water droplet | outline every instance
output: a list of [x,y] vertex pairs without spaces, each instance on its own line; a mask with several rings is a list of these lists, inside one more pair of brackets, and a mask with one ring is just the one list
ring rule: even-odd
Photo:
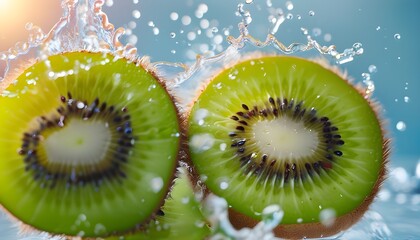
[[303,221],[303,219],[302,218],[298,218],[297,221],[297,223],[302,223]]
[[78,216],[78,220],[82,221],[86,221],[87,219],[86,215],[85,214],[81,214]]
[[221,143],[219,146],[219,147],[221,151],[225,151],[227,146],[227,144],[225,143]]
[[105,4],[108,8],[109,7],[113,6],[114,3],[113,0],[106,0]]
[[399,40],[401,39],[401,35],[397,33],[394,35],[394,39]]
[[319,28],[315,28],[312,30],[313,36],[315,36],[316,37],[321,35],[322,34],[322,30]]
[[229,186],[228,182],[224,181],[221,181],[219,184],[219,188],[222,190],[226,190]]
[[190,41],[192,41],[196,39],[196,33],[192,31],[190,32],[188,32],[187,35],[187,39]]
[[174,12],[173,12],[171,13],[170,14],[170,18],[173,22],[174,21],[178,20],[179,16],[178,13]]
[[325,226],[328,227],[332,226],[334,224],[336,217],[336,212],[334,209],[328,208],[323,210],[322,210],[319,215],[320,222]]
[[194,119],[199,125],[203,125],[204,123],[204,119],[208,116],[209,112],[207,109],[202,108],[200,109],[199,109],[195,112]]
[[272,229],[274,229],[280,222],[284,215],[284,212],[279,205],[272,204],[274,205],[270,205],[264,208],[262,212],[262,220],[267,228]]
[[377,71],[377,67],[374,65],[369,65],[368,69],[370,73],[376,73]]
[[407,201],[407,195],[403,193],[398,193],[395,197],[395,201],[396,203],[401,205],[406,203]]
[[164,184],[162,178],[158,177],[154,177],[156,178],[152,178],[150,182],[150,186],[152,190],[154,193],[158,193],[162,188]]
[[209,28],[210,24],[210,22],[206,19],[202,19],[200,22],[200,26],[202,29],[206,29]]
[[139,10],[134,10],[132,11],[132,15],[135,19],[139,19],[141,16],[141,14]]
[[292,2],[290,1],[286,1],[285,5],[288,11],[289,9],[289,11],[293,10],[294,6]]
[[223,41],[223,36],[219,34],[217,35],[213,38],[213,42],[217,45],[221,44]]
[[97,235],[103,235],[108,232],[107,231],[107,230],[105,226],[99,223],[95,225],[94,232]]
[[182,24],[186,26],[190,24],[191,22],[192,21],[190,16],[185,15],[185,17],[184,15],[181,19]]
[[361,74],[364,80],[364,81],[368,81],[371,80],[371,75],[368,73],[363,73]]
[[183,197],[181,200],[182,203],[184,204],[188,204],[190,199],[190,197]]
[[401,121],[399,121],[398,123],[397,121],[396,128],[396,129],[400,131],[404,131],[406,130],[406,126],[405,122]]
[[324,35],[324,41],[326,42],[330,42],[332,39],[332,35],[328,33]]
[[192,136],[190,141],[190,145],[193,151],[196,152],[201,152],[209,150],[214,144],[215,140],[213,136],[211,134],[205,133],[203,134],[197,134]]
[[378,194],[379,201],[380,200],[384,202],[389,201],[389,200],[391,197],[391,192],[387,189],[383,188]]
[[312,10],[309,11],[309,16],[314,16],[315,14],[316,13]]
[[207,4],[202,3],[198,5],[197,10],[198,11],[203,13],[203,14],[208,12],[208,8]]
[[419,159],[416,167],[416,171],[415,172],[416,178],[420,179],[420,161]]

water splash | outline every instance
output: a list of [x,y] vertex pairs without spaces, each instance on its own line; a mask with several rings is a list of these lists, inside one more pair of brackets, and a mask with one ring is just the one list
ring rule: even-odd
[[[283,54],[292,54],[300,52],[304,52],[314,50],[323,55],[329,55],[335,60],[337,64],[343,64],[353,61],[355,57],[363,54],[364,50],[361,43],[356,43],[350,48],[345,49],[343,52],[339,52],[334,45],[325,46],[314,40],[307,29],[303,28],[301,29],[307,41],[306,43],[293,43],[286,45],[279,40],[275,35],[279,30],[282,24],[286,21],[287,17],[280,8],[274,9],[271,1],[267,1],[267,5],[274,14],[270,15],[269,20],[271,25],[269,32],[264,40],[257,39],[250,33],[248,28],[252,23],[252,16],[243,3],[238,4],[236,13],[241,19],[238,25],[239,32],[239,36],[235,37],[226,33],[229,45],[225,51],[208,57],[200,55],[196,55],[196,60],[192,65],[188,65],[181,63],[159,62],[150,63],[156,69],[171,68],[178,69],[175,75],[166,76],[168,80],[167,83],[170,88],[176,88],[188,81],[193,79],[198,70],[202,71],[207,66],[212,66],[213,70],[239,59],[242,49],[249,45],[259,48],[265,48],[271,46]],[[290,0],[286,6],[287,9],[292,9]],[[373,92],[371,88],[369,91]],[[205,73],[199,73],[205,75]]]
[[44,33],[38,26],[28,23],[25,28],[29,33],[27,42],[19,42],[7,51],[0,53],[0,60],[4,66],[3,76],[0,76],[0,82],[4,80],[10,73],[10,69],[19,69],[20,64],[25,61],[39,59],[44,59],[51,55],[69,51],[80,51],[82,50],[100,52],[112,52],[113,54],[133,60],[137,59],[137,49],[131,44],[122,44],[120,39],[126,30],[122,27],[115,29],[113,25],[109,22],[106,14],[102,10],[105,0],[62,0],[63,15],[48,33]]
[[278,205],[270,205],[265,208],[262,213],[262,221],[257,224],[253,229],[249,228],[243,228],[237,231],[231,224],[228,217],[228,205],[225,199],[212,195],[211,195],[206,198],[205,203],[204,210],[209,221],[213,227],[213,235],[208,239],[213,240],[225,240],[229,239],[242,240],[252,240],[256,239],[269,240],[279,239],[274,237],[272,230],[280,223],[283,217],[284,213]]

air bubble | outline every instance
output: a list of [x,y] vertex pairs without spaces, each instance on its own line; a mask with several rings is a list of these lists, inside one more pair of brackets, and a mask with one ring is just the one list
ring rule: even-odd
[[408,103],[410,100],[410,98],[408,96],[404,96],[404,102]]
[[290,20],[293,19],[293,14],[289,13],[286,15],[286,18]]
[[154,27],[152,30],[154,35],[159,35],[160,30],[158,29],[160,28]]
[[175,32],[171,32],[170,34],[170,38],[175,38],[176,37],[176,33]]
[[316,13],[312,10],[310,10],[308,14],[310,15],[308,16],[314,16],[315,14]]
[[394,39],[399,40],[401,39],[401,35],[397,33],[394,35]]
[[246,2],[245,0],[246,4],[252,4],[253,2],[253,0],[246,0]]
[[398,123],[397,121],[396,128],[396,129],[400,131],[404,131],[406,130],[406,126],[405,122],[401,121],[399,121]]
[[132,15],[135,19],[139,19],[141,16],[141,14],[139,10],[134,10],[132,11]]
[[378,31],[382,28],[379,26],[378,26],[376,27],[376,31]]

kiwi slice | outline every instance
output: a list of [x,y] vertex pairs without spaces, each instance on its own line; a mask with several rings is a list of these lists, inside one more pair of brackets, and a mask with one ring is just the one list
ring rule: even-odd
[[211,235],[211,232],[206,220],[201,211],[201,205],[199,201],[196,197],[196,194],[188,172],[185,167],[180,167],[174,186],[170,193],[170,197],[167,198],[163,207],[160,215],[146,227],[137,232],[118,237],[112,237],[107,240],[136,240],[159,239],[174,239],[197,240],[202,240]]
[[27,69],[3,91],[0,102],[0,204],[17,219],[37,229],[56,234],[91,237],[108,235],[115,232],[123,232],[140,226],[148,222],[156,215],[164,201],[175,173],[180,146],[180,128],[177,110],[172,99],[161,82],[140,64],[105,53],[70,52],[49,57],[33,65]]
[[[376,194],[384,178],[386,158],[388,154],[388,141],[385,137],[373,103],[336,71],[313,61],[294,57],[278,56],[266,56],[242,62],[224,70],[212,79],[195,102],[190,113],[188,127],[189,149],[192,161],[209,190],[226,199],[231,206],[230,216],[235,227],[254,226],[261,218],[261,213],[265,207],[274,204],[279,205],[284,211],[284,217],[281,223],[275,230],[277,236],[289,238],[316,237],[331,235],[345,229],[357,221],[364,213]],[[335,221],[331,224],[323,224],[326,216]]]

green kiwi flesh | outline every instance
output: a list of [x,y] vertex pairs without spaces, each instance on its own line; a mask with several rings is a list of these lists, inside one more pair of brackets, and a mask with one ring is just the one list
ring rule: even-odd
[[107,240],[121,240],[172,239],[199,240],[206,239],[206,237],[210,236],[211,232],[201,211],[201,203],[197,200],[191,180],[186,169],[182,167],[183,168],[179,168],[178,176],[168,198],[166,200],[162,209],[162,213],[144,229],[142,229],[136,233],[124,235],[119,237],[111,237]]
[[180,129],[177,110],[172,99],[161,82],[141,65],[134,62],[105,53],[71,52],[48,57],[36,63],[28,68],[0,93],[0,203],[10,214],[24,223],[37,229],[56,234],[91,237],[108,235],[115,232],[124,232],[149,222],[159,210],[164,201],[173,179],[180,147]]
[[[189,117],[188,126],[189,149],[192,161],[209,190],[226,199],[231,206],[232,221],[237,227],[253,225],[261,219],[261,213],[266,206],[273,204],[279,205],[285,212],[280,226],[275,230],[276,235],[290,238],[317,237],[330,235],[345,229],[362,216],[375,196],[384,177],[388,141],[384,136],[381,125],[372,103],[361,92],[348,82],[338,73],[315,62],[294,57],[278,56],[266,56],[245,61],[224,70],[213,78],[194,103]],[[321,225],[323,210],[333,211],[336,222],[328,226]]]

